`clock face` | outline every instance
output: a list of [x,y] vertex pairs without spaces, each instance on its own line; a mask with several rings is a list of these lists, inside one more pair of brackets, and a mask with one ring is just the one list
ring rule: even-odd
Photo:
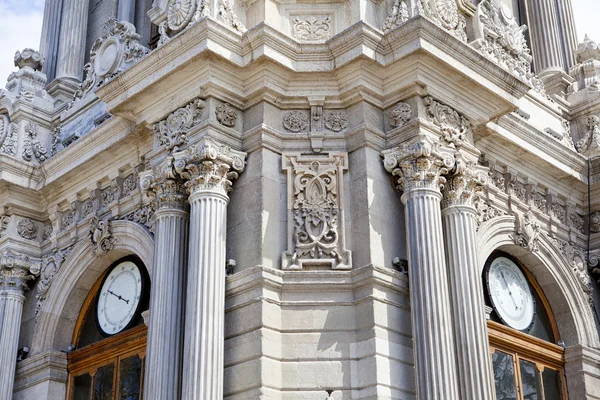
[[489,268],[487,278],[489,294],[495,310],[502,321],[507,325],[515,329],[522,331],[527,330],[532,324],[535,312],[535,302],[527,280],[517,265],[512,261],[505,257],[499,257],[494,259]]
[[104,282],[100,291],[97,304],[97,319],[100,330],[107,335],[113,335],[126,329],[138,313],[142,296],[143,284],[142,274],[138,266],[134,263],[130,261],[125,261],[120,263],[109,273]]

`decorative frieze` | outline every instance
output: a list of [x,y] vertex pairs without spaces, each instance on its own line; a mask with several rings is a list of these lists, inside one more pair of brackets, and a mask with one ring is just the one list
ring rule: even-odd
[[515,216],[516,218],[516,231],[512,238],[516,244],[532,252],[538,251],[538,241],[541,234],[541,225],[537,220],[535,216],[531,210],[528,210],[525,214],[517,212]]
[[238,117],[238,113],[230,104],[226,103],[221,103],[216,107],[215,114],[218,122],[222,125],[229,127],[234,127],[236,123]]
[[154,132],[161,144],[169,151],[178,151],[179,147],[187,143],[187,138],[186,134],[195,126],[199,124],[205,104],[204,101],[198,98],[188,104],[184,107],[178,109],[172,113],[165,119],[153,125]]
[[599,117],[595,115],[590,115],[587,120],[587,125],[588,129],[585,135],[577,142],[575,146],[578,152],[587,156],[594,156],[600,154],[600,121]]
[[308,115],[302,111],[294,110],[285,113],[283,119],[283,125],[285,129],[291,132],[296,133],[305,131],[308,127],[309,123]]
[[562,204],[557,201],[553,201],[551,205],[550,206],[550,214],[561,222],[561,223],[566,224],[567,222],[567,217],[566,219],[567,213],[566,206]]
[[34,279],[40,274],[41,268],[41,264],[38,260],[34,260],[25,255],[5,250],[0,256],[0,288],[20,291],[27,290],[27,282]]
[[101,254],[113,249],[117,239],[112,236],[111,220],[100,220],[96,215],[90,220],[89,237],[96,254]]
[[572,243],[568,242],[553,235],[552,240],[559,251],[567,260],[572,271],[584,291],[589,293],[590,289],[590,277],[587,270],[586,253],[584,249],[577,246]]
[[17,225],[17,233],[23,238],[29,240],[36,240],[38,235],[38,227],[36,223],[32,220],[28,218],[22,218]]
[[296,16],[293,21],[293,34],[294,38],[304,41],[315,41],[326,40],[331,37],[332,33],[331,16]]
[[412,117],[412,109],[409,104],[404,102],[399,102],[396,106],[390,113],[390,124],[391,128],[396,128],[404,126]]
[[39,130],[39,126],[31,123],[27,123],[25,127],[25,137],[23,147],[23,152],[22,156],[24,160],[28,161],[32,161],[33,157],[40,162],[44,162],[47,158],[47,151],[44,147],[39,140],[38,136]]
[[579,233],[583,234],[585,233],[584,224],[584,218],[585,217],[575,212],[570,214],[569,219],[569,225]]
[[324,120],[324,124],[327,129],[335,132],[339,132],[345,129],[348,125],[348,117],[345,112],[341,111],[330,111],[325,114]]
[[153,232],[153,217],[156,210],[155,204],[151,203],[125,215],[119,219],[130,221],[141,225],[147,228],[151,232]]
[[427,119],[439,128],[442,134],[442,138],[446,143],[451,144],[458,148],[462,146],[467,137],[471,133],[472,129],[470,122],[466,118],[450,107],[434,100],[431,96],[427,96],[423,100],[426,107]]
[[406,1],[402,0],[394,0],[394,3],[390,12],[386,18],[382,29],[385,33],[397,27],[406,22],[409,18],[409,10]]
[[347,168],[347,153],[332,153],[326,156],[313,156],[295,153],[283,155],[282,167],[288,174],[288,250],[282,255],[283,269],[301,269],[306,266],[321,266],[336,269],[351,268],[351,253],[345,247],[344,233],[343,196],[343,173]]
[[81,206],[81,218],[85,218],[90,215],[94,212],[96,211],[94,205],[94,201],[90,198],[83,202]]
[[429,19],[437,25],[446,30],[451,34],[463,42],[467,42],[466,27],[466,21],[463,15],[460,14],[457,5],[456,0],[416,0],[416,13]]

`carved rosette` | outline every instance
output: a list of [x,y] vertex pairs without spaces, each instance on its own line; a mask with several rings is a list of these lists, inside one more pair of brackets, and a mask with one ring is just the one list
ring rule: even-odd
[[215,192],[225,196],[231,191],[232,181],[236,179],[245,167],[245,163],[246,153],[240,152],[223,145],[207,140],[207,141],[189,148],[184,151],[174,154],[174,161],[173,166],[178,175],[186,181],[185,185],[190,195],[202,192]]
[[440,191],[446,183],[445,175],[454,167],[455,163],[454,156],[450,153],[441,150],[438,144],[431,144],[425,141],[421,141],[390,149],[382,152],[384,165],[385,169],[393,175],[397,184],[396,188],[406,194],[412,190],[423,189],[428,189]]
[[417,0],[417,5],[416,9],[417,13],[429,19],[437,25],[446,30],[451,34],[463,42],[467,42],[466,27],[466,20],[460,13],[455,0]]
[[36,223],[32,220],[28,218],[22,218],[17,225],[17,233],[23,238],[29,240],[35,240],[38,235],[38,228]]
[[288,250],[283,255],[283,269],[301,269],[305,266],[328,266],[334,269],[351,268],[351,252],[345,249],[343,207],[343,173],[347,168],[347,153],[333,153],[327,156],[303,155],[294,153],[283,156],[283,169],[288,173],[288,235],[289,239]]
[[541,229],[541,225],[531,210],[528,210],[525,214],[516,213],[516,230],[515,235],[512,236],[516,244],[532,252],[538,251],[538,244],[539,238],[542,232]]
[[346,128],[348,124],[348,117],[345,112],[341,111],[330,111],[325,115],[324,122],[325,127],[330,130],[334,132],[340,132]]
[[40,274],[41,268],[41,264],[39,261],[30,259],[28,256],[21,254],[16,254],[5,250],[0,256],[0,290],[13,290],[21,293],[28,288],[27,282],[34,279]]
[[451,144],[458,148],[460,148],[472,130],[471,124],[466,118],[450,107],[434,100],[431,96],[427,96],[423,100],[426,107],[427,119],[439,128],[442,134],[442,138],[447,144]]
[[174,161],[173,157],[167,157],[165,161],[159,166],[152,170],[145,171],[140,174],[140,189],[152,201],[152,207],[159,210],[166,209],[174,209],[181,210],[185,209],[187,197],[183,180],[178,175],[175,170],[173,165]]
[[221,103],[216,107],[215,114],[218,122],[222,125],[229,127],[234,127],[236,123],[238,115],[237,111],[227,103]]
[[192,128],[200,123],[200,118],[205,105],[204,101],[200,99],[196,99],[184,107],[178,109],[172,113],[165,119],[153,125],[154,132],[161,144],[166,147],[168,151],[178,151],[178,147],[183,145],[188,142],[186,135]]
[[285,129],[291,132],[297,133],[300,132],[305,131],[308,127],[309,120],[307,115],[301,111],[296,110],[285,113],[282,122]]
[[456,154],[456,166],[452,175],[447,178],[447,182],[443,189],[443,193],[442,208],[446,208],[452,206],[467,206],[475,208],[480,193],[487,184],[488,180],[488,173],[487,168],[476,165],[465,161],[460,154]]
[[100,220],[97,216],[93,216],[90,222],[89,237],[96,254],[100,255],[113,249],[117,241],[117,239],[113,237],[111,225],[111,220]]

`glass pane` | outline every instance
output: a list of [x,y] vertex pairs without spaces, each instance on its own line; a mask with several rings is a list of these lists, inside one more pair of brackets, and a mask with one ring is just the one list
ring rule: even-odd
[[545,400],[561,400],[561,394],[560,390],[561,384],[560,376],[559,372],[548,368],[545,368],[542,374],[544,388]]
[[136,355],[131,357],[121,360],[120,366],[119,389],[119,400],[139,400],[141,392],[142,366],[142,360]]
[[524,360],[519,360],[520,367],[523,395],[524,400],[539,400],[539,395],[540,391],[539,384],[539,372],[535,364]]
[[113,387],[114,373],[114,364],[110,364],[102,367],[97,370],[94,381],[94,400],[112,400]]
[[84,374],[86,375],[81,375],[74,378],[73,382],[73,394],[74,392],[73,400],[90,400],[92,381],[92,377],[88,374]]
[[493,354],[493,365],[495,381],[496,395],[497,400],[517,400],[517,393],[515,379],[514,361],[511,355],[498,351]]

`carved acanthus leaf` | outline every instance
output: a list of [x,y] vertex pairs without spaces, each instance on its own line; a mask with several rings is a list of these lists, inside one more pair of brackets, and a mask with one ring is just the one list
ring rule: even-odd
[[0,288],[6,290],[14,290],[20,292],[28,289],[27,282],[34,279],[40,274],[41,268],[41,264],[39,260],[35,260],[26,255],[5,250],[0,257]]
[[188,142],[186,135],[192,128],[200,123],[200,118],[205,105],[204,101],[200,99],[196,99],[183,107],[178,109],[172,113],[165,119],[153,125],[153,129],[161,145],[165,146],[170,151],[178,151],[179,146],[183,145]]
[[311,16],[307,17],[295,17],[293,23],[293,35],[296,39],[308,41],[328,40],[331,36],[331,16],[318,16],[320,17]]
[[487,168],[481,166],[475,165],[471,162],[467,162],[460,153],[456,153],[456,165],[451,175],[447,178],[447,182],[443,189],[444,196],[442,202],[442,207],[444,208],[455,205],[475,206],[480,193],[488,183],[488,172]]
[[535,216],[531,210],[529,210],[523,214],[517,212],[515,216],[517,224],[515,233],[512,237],[516,244],[532,252],[538,251],[538,243],[541,233],[541,225],[537,220]]
[[113,249],[115,244],[117,243],[117,239],[113,237],[111,225],[111,220],[100,220],[97,216],[93,216],[90,222],[89,237],[92,245],[96,254],[101,254]]

